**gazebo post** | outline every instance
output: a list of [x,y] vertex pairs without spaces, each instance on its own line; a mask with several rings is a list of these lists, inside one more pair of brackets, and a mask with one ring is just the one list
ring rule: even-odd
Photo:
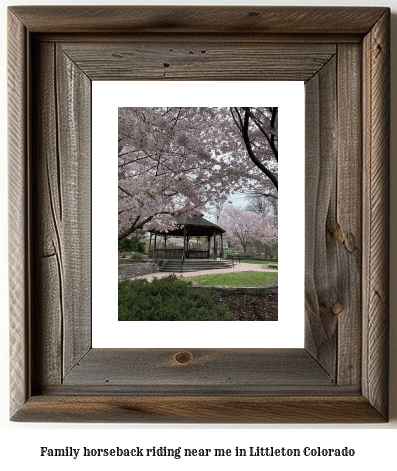
[[186,227],[184,224],[184,228],[183,243],[183,255],[186,255],[185,247],[186,231]]
[[215,261],[217,257],[216,244],[216,231],[213,232],[214,242],[214,259]]
[[[207,249],[203,243],[203,249],[200,254],[195,254],[194,258],[200,257],[210,259],[211,257],[211,237],[214,237],[214,259],[217,260],[217,235],[220,234],[221,244],[222,248],[220,253],[223,253],[223,229],[200,217],[195,217],[178,220],[176,217],[176,227],[169,232],[154,229],[150,230],[149,253],[153,253],[153,259],[155,259],[157,250],[161,253],[166,252],[168,257],[179,257],[180,252],[180,248],[175,251],[171,249],[167,249],[167,241],[169,237],[183,237],[183,253],[186,258],[189,256],[189,244],[191,239],[197,238],[197,251],[199,252],[201,237],[207,239]],[[159,244],[159,249],[157,246],[157,235],[160,235]]]
[[188,258],[189,254],[189,237],[188,233],[190,229],[188,228],[187,230],[186,228],[184,229],[186,233],[186,254],[185,252],[186,258]]

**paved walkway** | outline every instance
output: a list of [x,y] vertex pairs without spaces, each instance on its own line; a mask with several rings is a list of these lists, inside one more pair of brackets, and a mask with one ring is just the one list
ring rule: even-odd
[[[277,272],[277,270],[271,269],[263,269],[261,264],[242,263],[236,263],[234,268],[203,270],[193,272],[175,273],[177,276],[181,276],[185,278],[210,274],[225,273],[229,273],[249,271],[258,271],[273,272]],[[140,278],[144,278],[150,281],[154,278],[161,278],[170,275],[170,273],[162,272],[145,275],[141,275],[133,278],[135,279]]]

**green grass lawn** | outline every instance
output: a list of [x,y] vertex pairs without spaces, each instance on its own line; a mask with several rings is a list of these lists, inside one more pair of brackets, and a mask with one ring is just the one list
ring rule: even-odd
[[257,286],[269,284],[274,284],[278,282],[278,273],[250,271],[249,272],[245,272],[218,274],[211,274],[193,277],[189,277],[189,280],[193,281],[193,284],[212,286],[220,285],[239,286]]

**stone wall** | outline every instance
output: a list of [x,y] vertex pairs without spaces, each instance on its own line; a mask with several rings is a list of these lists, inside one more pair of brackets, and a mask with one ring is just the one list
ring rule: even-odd
[[121,280],[132,278],[141,275],[145,275],[159,272],[159,265],[161,266],[163,261],[159,261],[154,262],[153,260],[145,259],[137,259],[135,260],[129,260],[124,263],[121,261],[119,261],[118,270],[118,279]]

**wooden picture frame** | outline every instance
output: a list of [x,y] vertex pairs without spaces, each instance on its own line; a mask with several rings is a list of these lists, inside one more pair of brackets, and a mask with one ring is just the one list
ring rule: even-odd
[[[65,422],[266,423],[326,423],[383,422],[388,419],[389,91],[389,32],[390,12],[388,8],[312,7],[159,7],[100,6],[20,7],[8,9],[9,59],[9,110],[11,417],[13,421]],[[91,80],[147,80],[305,80],[306,94],[306,220],[305,349],[191,349],[182,341],[172,349],[91,349],[90,157],[91,147]]]

